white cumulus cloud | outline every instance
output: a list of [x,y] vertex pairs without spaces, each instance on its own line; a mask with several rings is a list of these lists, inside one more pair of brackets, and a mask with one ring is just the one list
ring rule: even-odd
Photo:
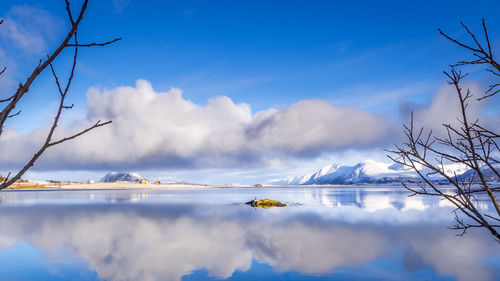
[[[438,90],[430,102],[426,104],[420,105],[410,102],[405,102],[401,105],[400,112],[402,119],[406,119],[409,124],[410,112],[414,111],[414,120],[416,128],[423,127],[427,129],[431,129],[439,135],[443,135],[446,131],[441,124],[450,124],[457,128],[461,125],[457,118],[463,119],[457,91],[453,85],[443,85]],[[497,132],[499,128],[496,121],[493,117],[485,114],[486,109],[496,101],[489,99],[481,101],[476,100],[483,95],[484,91],[479,84],[471,82],[461,84],[463,96],[469,89],[472,96],[467,102],[467,117],[469,122],[480,120],[482,125],[495,129]]]
[[[71,134],[98,120],[113,120],[112,124],[69,142],[50,149],[36,167],[43,169],[60,169],[141,168],[196,167],[201,168],[230,167],[260,164],[289,157],[313,157],[325,152],[356,147],[370,147],[384,143],[390,136],[390,126],[385,118],[359,109],[333,106],[329,101],[316,99],[299,101],[282,110],[273,108],[253,114],[248,103],[235,104],[229,97],[223,96],[212,97],[205,105],[198,105],[182,96],[182,91],[174,88],[166,92],[156,92],[148,81],[138,80],[135,87],[119,87],[109,90],[92,87],[87,93],[87,120],[68,127],[58,127],[59,136]],[[25,136],[14,132],[6,133],[0,140],[0,158],[3,168],[19,165],[29,158],[43,138],[47,128],[41,128]]]

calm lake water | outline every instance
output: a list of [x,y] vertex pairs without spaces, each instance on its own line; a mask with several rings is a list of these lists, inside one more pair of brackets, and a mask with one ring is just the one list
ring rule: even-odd
[[[465,280],[500,280],[500,246],[485,230],[473,230],[462,237],[455,236],[457,232],[447,229],[453,222],[452,208],[447,204],[434,198],[410,197],[404,189],[393,187],[341,187],[335,188],[226,188],[178,191],[155,190],[69,191],[8,191],[0,193],[0,280]],[[277,199],[290,205],[283,208],[260,209],[241,204],[255,197]],[[479,199],[481,208],[492,208],[486,201]]]

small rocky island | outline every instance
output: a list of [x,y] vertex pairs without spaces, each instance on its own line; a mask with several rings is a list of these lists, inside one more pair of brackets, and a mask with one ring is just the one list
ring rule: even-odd
[[288,206],[284,203],[281,203],[280,201],[268,199],[255,199],[245,203],[253,207],[265,208],[276,207],[283,207]]

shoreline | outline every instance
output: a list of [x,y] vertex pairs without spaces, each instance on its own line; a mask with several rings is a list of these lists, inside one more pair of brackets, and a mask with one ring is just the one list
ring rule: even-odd
[[158,189],[181,190],[211,188],[218,187],[213,185],[172,183],[158,184],[149,183],[145,184],[128,182],[96,183],[57,183],[23,182],[21,183],[16,183],[3,190],[7,191],[11,190],[12,191],[29,190],[33,191],[56,190],[108,190],[131,189]]
[[[67,182],[53,182],[21,181],[13,184],[2,191],[46,191],[69,190],[184,190],[207,189],[230,188],[254,188],[258,189],[277,188],[347,188],[398,188],[403,186],[397,183],[389,184],[371,184],[367,183],[361,184],[353,184],[343,185],[339,184],[327,185],[273,185],[219,184],[207,184],[185,183],[162,183],[158,184],[152,183],[120,182],[95,182],[89,183]],[[446,187],[450,185],[444,184],[440,187]]]
[[119,182],[103,183],[99,182],[93,183],[60,183],[38,182],[23,182],[17,183],[3,190],[6,191],[46,191],[69,190],[184,190],[207,189],[232,188],[254,188],[258,189],[277,188],[347,188],[392,188],[403,187],[399,184],[363,184],[341,185],[263,185],[259,186],[239,184],[205,184],[183,183],[164,183],[160,184],[148,183],[146,184],[130,182]]

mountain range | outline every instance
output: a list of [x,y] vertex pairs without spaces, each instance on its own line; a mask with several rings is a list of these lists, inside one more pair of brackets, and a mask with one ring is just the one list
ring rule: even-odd
[[[351,166],[336,163],[326,166],[315,172],[301,176],[278,179],[268,181],[267,184],[276,185],[310,185],[333,184],[357,184],[370,183],[374,184],[387,183],[396,183],[402,180],[414,183],[420,181],[416,172],[406,168],[399,164],[395,163],[386,163],[378,162],[370,159]],[[453,164],[444,166],[445,173],[450,176],[457,175],[460,180],[466,180],[471,178],[476,173],[472,170],[468,170],[465,165]],[[495,174],[488,167],[482,169],[488,181],[499,181]],[[442,177],[436,175],[429,178],[434,181],[438,182],[446,180]],[[422,173],[427,173],[423,169]],[[500,170],[498,166],[495,169]],[[478,179],[476,175],[474,179]]]

